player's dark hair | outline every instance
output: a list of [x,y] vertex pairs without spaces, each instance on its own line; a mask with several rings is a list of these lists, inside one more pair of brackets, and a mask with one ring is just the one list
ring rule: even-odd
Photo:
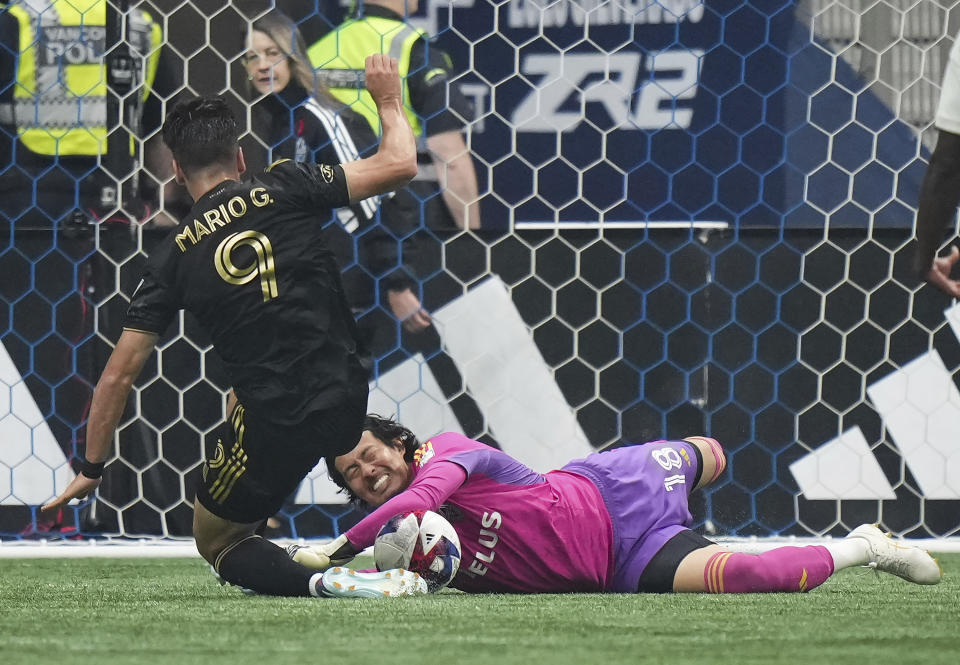
[[212,166],[230,166],[235,163],[238,146],[239,131],[237,121],[225,102],[217,98],[198,98],[178,103],[165,119],[162,130],[163,140],[184,172],[189,177]]
[[[363,429],[370,432],[386,446],[391,446],[396,439],[404,445],[404,460],[409,463],[413,462],[415,452],[421,444],[413,432],[395,420],[374,414],[369,414],[365,417]],[[325,459],[330,479],[349,495],[351,502],[356,503],[362,503],[359,498],[351,491],[342,475],[335,467],[335,457],[329,456]]]

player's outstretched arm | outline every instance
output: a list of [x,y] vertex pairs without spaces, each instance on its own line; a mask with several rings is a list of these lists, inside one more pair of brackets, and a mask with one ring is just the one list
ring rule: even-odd
[[392,191],[407,184],[417,174],[416,143],[402,104],[401,83],[396,59],[380,54],[375,54],[366,58],[366,87],[377,106],[382,128],[382,135],[377,153],[368,158],[342,164],[347,181],[351,203],[376,195]]
[[61,495],[40,509],[44,512],[56,511],[72,499],[85,497],[93,492],[101,482],[100,474],[102,467],[110,455],[114,432],[125,407],[130,390],[157,341],[158,335],[139,331],[124,330],[108,360],[93,395],[87,429],[86,464]]

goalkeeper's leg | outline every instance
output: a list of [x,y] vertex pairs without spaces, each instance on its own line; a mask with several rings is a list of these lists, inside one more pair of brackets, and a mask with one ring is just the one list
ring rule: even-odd
[[750,554],[730,551],[718,545],[712,545],[693,552],[686,556],[677,568],[674,578],[673,591],[678,592],[742,593],[769,592],[805,592],[817,587],[832,575],[835,569],[833,558],[827,549],[821,546],[793,547],[782,547],[760,554]]
[[[690,531],[682,531],[672,536],[647,565],[641,576],[638,591],[666,591],[687,592],[738,593],[765,592],[806,592],[819,586],[837,570],[852,566],[869,565],[912,582],[922,584],[935,584],[940,581],[941,571],[936,561],[919,548],[897,543],[887,538],[874,526],[864,525],[854,530],[848,537],[825,546],[780,547],[758,555],[729,551]],[[699,488],[710,484],[723,474],[726,464],[724,453],[716,440],[701,435],[684,439],[696,448],[699,470],[694,487]]]
[[674,592],[741,593],[768,592],[807,592],[819,586],[836,571],[847,567],[867,565],[917,584],[938,584],[942,574],[938,563],[920,548],[895,542],[871,525],[863,525],[850,533],[846,538],[825,546],[781,547],[759,554],[732,552],[715,544],[693,551],[680,562],[674,577]]

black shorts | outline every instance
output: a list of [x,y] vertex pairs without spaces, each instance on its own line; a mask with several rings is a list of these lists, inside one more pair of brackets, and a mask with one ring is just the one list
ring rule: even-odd
[[674,579],[677,569],[684,558],[693,551],[717,544],[690,530],[686,530],[678,533],[668,540],[653,557],[643,571],[638,582],[637,593],[667,593],[672,592]]
[[215,444],[208,446],[196,499],[214,515],[233,522],[245,524],[258,522],[277,513],[288,496],[294,492],[305,477],[326,454],[342,454],[352,449],[360,439],[367,403],[367,393],[364,385],[364,391],[345,400],[336,407],[314,415],[296,426],[282,426],[254,417],[239,403],[222,426],[220,435]]

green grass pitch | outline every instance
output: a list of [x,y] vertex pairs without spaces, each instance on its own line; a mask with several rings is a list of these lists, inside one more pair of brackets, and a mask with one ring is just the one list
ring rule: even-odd
[[329,665],[470,663],[496,665],[646,663],[796,663],[858,665],[960,663],[960,555],[940,555],[945,580],[937,587],[919,587],[863,568],[843,571],[810,594],[725,595],[468,595],[450,591],[428,597],[369,600],[283,599],[245,596],[236,589],[219,587],[201,559],[0,559],[0,663],[7,665],[162,663],[228,663],[232,665],[290,663]]

